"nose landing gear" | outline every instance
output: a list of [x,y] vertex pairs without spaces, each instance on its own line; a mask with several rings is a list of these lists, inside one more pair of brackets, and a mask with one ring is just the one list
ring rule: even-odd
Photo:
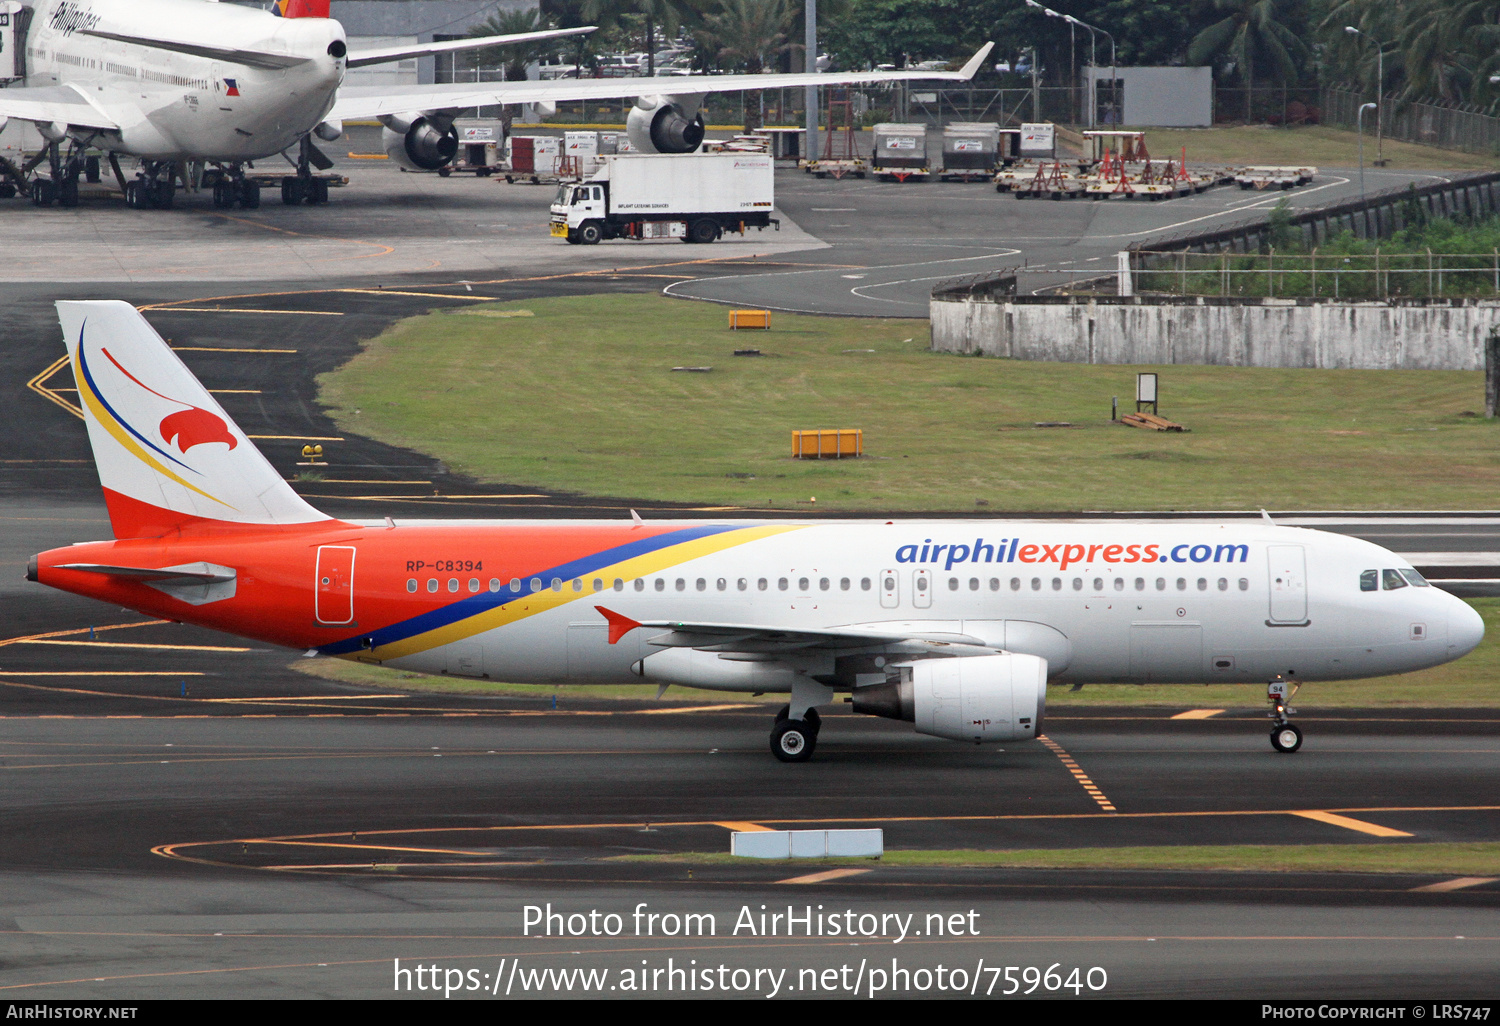
[[1273,721],[1270,737],[1271,746],[1278,752],[1289,754],[1298,751],[1302,745],[1303,735],[1301,729],[1290,722],[1288,717],[1297,711],[1288,704],[1300,685],[1287,682],[1279,673],[1268,685],[1268,699],[1273,709],[1268,715]]

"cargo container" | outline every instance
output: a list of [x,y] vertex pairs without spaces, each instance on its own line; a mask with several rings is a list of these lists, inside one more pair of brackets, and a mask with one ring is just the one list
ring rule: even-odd
[[943,159],[942,180],[988,180],[999,164],[1001,132],[998,123],[950,123],[943,130]]
[[561,154],[561,139],[553,136],[512,136],[505,141],[508,154],[505,177],[509,183],[521,179],[528,179],[535,184],[545,177],[556,178]]
[[639,154],[605,157],[599,170],[585,182],[561,185],[551,209],[551,234],[575,244],[594,244],[607,239],[634,239],[679,238],[688,243],[715,242],[725,232],[780,225],[771,215],[774,203],[773,163],[770,154],[746,154]]
[[922,124],[881,123],[874,126],[874,146],[871,171],[878,178],[893,181],[905,181],[911,178],[924,178],[930,173],[926,147],[926,126]]
[[472,173],[479,177],[486,177],[502,169],[504,130],[503,121],[487,119],[458,119],[453,123],[459,142],[457,154],[451,163],[438,169],[438,174],[443,177],[456,173]]

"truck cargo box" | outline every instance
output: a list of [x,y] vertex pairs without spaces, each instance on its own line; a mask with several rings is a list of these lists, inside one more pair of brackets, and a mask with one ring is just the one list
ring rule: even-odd
[[608,158],[592,181],[609,182],[609,207],[611,215],[654,217],[711,213],[768,213],[774,205],[773,162],[770,154],[633,154]]

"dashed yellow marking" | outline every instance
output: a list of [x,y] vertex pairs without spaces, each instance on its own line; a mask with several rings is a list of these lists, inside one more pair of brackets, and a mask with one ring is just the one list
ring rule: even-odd
[[1364,821],[1319,810],[1300,810],[1291,812],[1292,815],[1380,837],[1410,837],[1415,835],[1408,832],[1393,829]]
[[842,868],[818,872],[777,881],[780,884],[814,884],[872,872],[868,869],[856,868]]
[[1461,877],[1411,889],[1415,892],[1441,893],[1464,889],[1494,882],[1500,878],[1492,877]]
[[1177,720],[1199,720],[1208,719],[1227,711],[1223,709],[1193,709],[1171,716],[1170,719]]
[[1091,797],[1107,812],[1113,813],[1117,812],[1116,808],[1073,759],[1060,745],[1045,735],[1041,735],[1037,738],[1056,755],[1072,775]]
[[712,824],[732,831],[743,832],[771,832],[772,828],[751,822],[741,821],[719,821]]

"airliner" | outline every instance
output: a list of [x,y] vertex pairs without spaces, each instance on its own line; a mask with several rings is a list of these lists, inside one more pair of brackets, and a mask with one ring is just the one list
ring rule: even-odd
[[732,692],[788,694],[771,730],[771,752],[787,763],[811,757],[820,731],[819,709],[842,697],[855,712],[907,721],[920,733],[974,744],[1034,739],[1043,733],[1048,683],[1269,683],[1273,748],[1294,753],[1303,741],[1286,700],[1297,683],[1397,674],[1451,662],[1478,646],[1483,622],[1469,605],[1427,583],[1405,558],[1363,540],[1259,520],[1218,523],[1024,520],[675,521],[667,520],[522,521],[340,520],[321,513],[300,498],[139,313],[123,301],[63,301],[56,304],[115,538],[49,550],[30,560],[28,580],[145,613],[331,657],[408,671],[511,682],[681,685]]
[[[8,168],[7,194],[24,185],[37,204],[76,205],[78,178],[88,172],[85,149],[103,150],[131,207],[169,207],[185,164],[208,164],[216,207],[256,207],[260,202],[258,179],[243,174],[246,163],[296,149],[296,171],[282,180],[282,201],[289,204],[326,202],[327,188],[310,168],[332,166],[311,139],[338,140],[346,120],[379,119],[387,155],[408,170],[436,170],[452,162],[459,146],[453,120],[463,110],[489,104],[554,104],[558,101],[636,97],[626,125],[636,151],[688,154],[703,140],[702,100],[710,92],[930,80],[969,81],[994,44],[986,44],[959,72],[936,71],[690,76],[661,81],[616,79],[362,87],[342,87],[345,70],[421,56],[594,31],[588,27],[351,51],[341,24],[329,17],[330,0],[283,0],[271,11],[206,0],[40,0],[34,8],[0,0],[5,13],[0,32],[24,58],[24,84],[0,89],[0,126],[7,117],[34,122],[49,145],[26,168]],[[132,182],[120,170],[118,156],[139,157],[141,169]],[[48,162],[50,175],[28,177],[42,160]]]

